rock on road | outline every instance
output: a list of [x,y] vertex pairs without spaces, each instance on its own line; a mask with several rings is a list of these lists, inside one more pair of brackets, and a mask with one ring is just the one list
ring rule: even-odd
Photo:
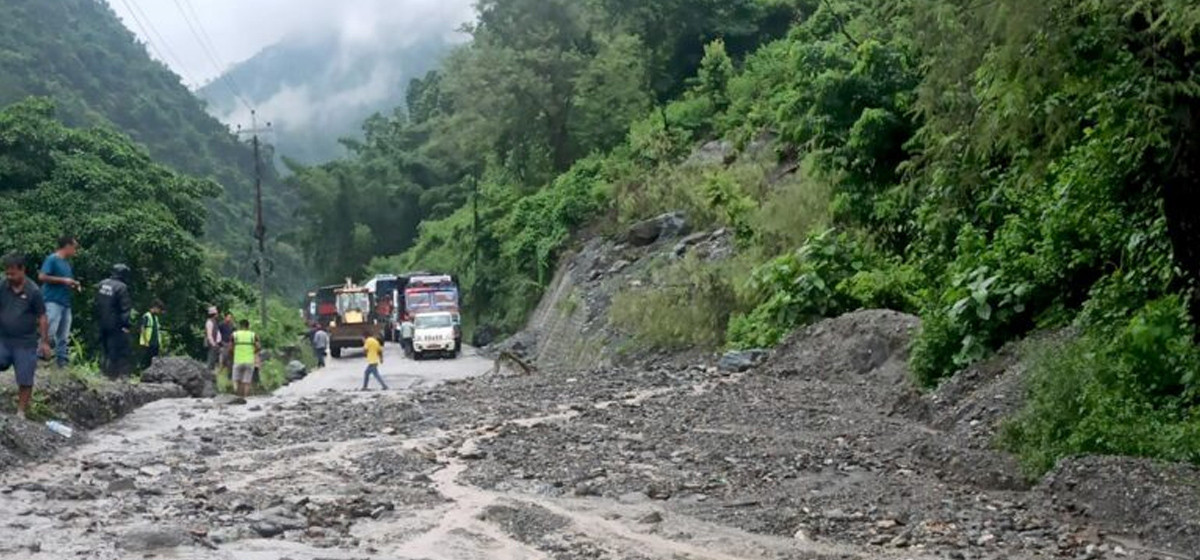
[[[481,402],[466,402],[418,390],[487,373],[492,364],[469,351],[460,359],[416,362],[402,358],[396,345],[389,345],[382,373],[392,390],[359,392],[366,360],[356,352],[269,396],[252,398],[244,406],[217,400],[159,400],[85,437],[86,441],[50,461],[0,473],[0,558],[30,560],[149,558],[290,560],[359,559],[691,558],[717,560],[741,558],[813,558],[846,552],[833,546],[797,549],[792,539],[755,535],[677,515],[664,522],[659,505],[481,489],[463,480],[471,462],[480,458],[478,447],[505,426],[530,427],[569,420],[571,415],[560,412],[499,420],[492,390],[483,387]],[[668,528],[683,539],[658,534]]]
[[907,559],[1174,558],[1133,541],[1112,539],[1032,492],[979,480],[958,482],[951,469],[962,464],[963,446],[952,436],[887,411],[901,367],[908,318],[886,312],[865,312],[816,326],[789,345],[759,372],[728,373],[700,364],[570,371],[548,369],[525,375],[489,375],[492,364],[470,352],[458,360],[411,362],[391,344],[381,372],[393,390],[360,392],[365,359],[357,351],[275,394],[228,405],[228,398],[158,401],[84,437],[86,441],[46,462],[28,464],[0,474],[0,558],[26,560],[172,558],[206,560],[402,559],[406,560],[554,559],[829,560]]

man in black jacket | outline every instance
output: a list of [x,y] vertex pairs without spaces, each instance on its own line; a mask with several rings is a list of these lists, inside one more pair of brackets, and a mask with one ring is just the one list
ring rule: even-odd
[[129,335],[131,320],[132,303],[127,284],[130,270],[125,264],[113,265],[111,276],[99,284],[96,300],[96,315],[100,328],[101,346],[105,355],[100,368],[111,379],[130,375],[130,349]]

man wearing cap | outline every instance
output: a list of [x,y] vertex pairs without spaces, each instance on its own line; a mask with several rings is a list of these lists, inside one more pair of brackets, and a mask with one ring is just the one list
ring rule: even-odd
[[129,267],[123,264],[113,265],[111,276],[99,284],[95,302],[97,319],[99,323],[102,348],[104,352],[104,359],[100,365],[104,374],[111,378],[130,375],[130,348],[129,335],[131,324],[132,301],[128,289],[127,283],[130,273]]
[[218,371],[222,356],[224,342],[221,331],[220,324],[220,318],[218,308],[214,306],[210,306],[207,310],[207,317],[204,328],[205,336],[205,345],[207,352],[207,367],[214,372]]

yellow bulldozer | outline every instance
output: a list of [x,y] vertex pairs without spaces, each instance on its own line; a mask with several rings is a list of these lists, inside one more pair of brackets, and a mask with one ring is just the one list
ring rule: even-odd
[[383,343],[382,326],[374,321],[370,312],[373,304],[370,293],[366,287],[358,286],[348,279],[344,286],[335,290],[335,296],[337,311],[337,318],[331,322],[329,331],[331,355],[335,358],[340,358],[343,350],[349,348],[362,348],[364,336],[373,336]]

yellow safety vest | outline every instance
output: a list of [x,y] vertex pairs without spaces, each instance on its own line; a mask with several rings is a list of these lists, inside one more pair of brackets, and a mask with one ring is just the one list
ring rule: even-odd
[[256,337],[255,333],[251,331],[240,330],[233,333],[234,351],[233,360],[235,364],[247,364],[251,365],[255,363],[255,341]]
[[149,347],[152,335],[157,335],[156,340],[157,344],[161,349],[162,345],[162,332],[158,317],[148,311],[143,317],[143,327],[140,336],[140,344],[144,347]]

